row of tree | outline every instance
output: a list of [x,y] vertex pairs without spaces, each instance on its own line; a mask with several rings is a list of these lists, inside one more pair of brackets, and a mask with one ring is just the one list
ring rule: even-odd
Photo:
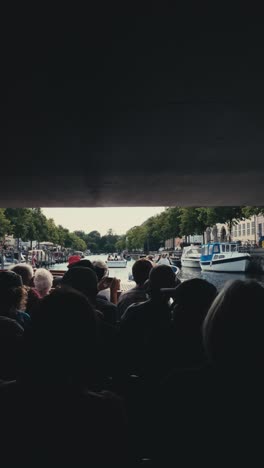
[[66,248],[70,248],[74,250],[85,251],[87,248],[93,252],[114,252],[116,249],[116,244],[120,236],[114,234],[110,228],[105,236],[101,236],[99,232],[95,230],[87,234],[83,231],[76,231],[72,232],[60,225],[57,226],[52,218],[47,218],[40,208],[8,208],[6,209],[0,208],[0,241],[6,235],[13,234],[17,240],[27,241],[34,242],[32,241],[43,242],[48,241]]
[[0,238],[3,238],[7,234],[13,234],[17,240],[27,241],[34,242],[32,241],[43,242],[48,241],[66,248],[71,248],[75,250],[86,250],[86,243],[74,233],[60,225],[57,226],[52,218],[49,219],[45,216],[40,208],[35,208],[31,209],[27,208],[8,208],[6,209],[0,209]]
[[159,214],[149,218],[142,224],[129,229],[125,235],[121,236],[114,234],[112,229],[109,229],[106,235],[102,236],[95,230],[87,234],[83,231],[76,231],[72,232],[60,225],[56,225],[53,219],[47,219],[40,208],[14,208],[0,209],[0,239],[7,234],[13,234],[15,238],[25,241],[35,241],[39,242],[48,241],[66,248],[83,251],[88,249],[94,252],[112,252],[116,251],[142,249],[146,251],[157,250],[164,245],[166,239],[204,233],[207,227],[219,223],[227,223],[230,233],[233,225],[244,219],[248,219],[253,215],[264,214],[264,207],[217,207],[213,208],[195,207],[188,208],[172,207],[165,210]]
[[158,215],[148,218],[142,225],[134,227],[128,230],[126,234],[118,239],[117,246],[118,250],[127,249],[143,249],[144,251],[157,250],[162,246],[164,246],[165,240],[172,238],[193,235],[202,235],[205,231],[207,227],[211,227],[217,223],[227,223],[230,233],[233,225],[237,224],[240,220],[247,219],[254,215],[264,214],[264,207],[212,207],[208,208],[202,207],[190,207],[182,208],[178,207],[168,208]]

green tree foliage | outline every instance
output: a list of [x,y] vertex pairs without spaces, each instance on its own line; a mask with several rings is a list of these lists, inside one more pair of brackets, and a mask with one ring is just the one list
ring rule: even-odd
[[254,207],[246,206],[242,208],[243,213],[246,220],[252,216],[257,215],[264,215],[264,207]]
[[2,208],[0,208],[0,240],[2,240],[6,234],[10,234],[12,229],[10,220],[6,217],[5,212],[6,211]]
[[186,208],[188,207],[180,209],[180,232],[182,236],[195,235],[202,235],[208,225],[207,216],[203,209],[199,208],[192,208],[194,207]]
[[12,225],[12,231],[14,235],[14,237],[18,239],[18,243],[19,242],[19,238],[26,242],[29,229],[29,227],[31,220],[31,213],[30,209],[24,208],[9,208],[5,209],[5,215]]

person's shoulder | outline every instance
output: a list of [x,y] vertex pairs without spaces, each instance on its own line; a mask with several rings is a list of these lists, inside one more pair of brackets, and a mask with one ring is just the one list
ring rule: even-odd
[[133,317],[138,317],[142,316],[142,311],[145,311],[143,310],[148,309],[150,302],[150,300],[131,304],[126,310],[124,314],[122,315],[121,320],[122,321],[126,320]]
[[128,297],[134,294],[137,289],[137,286],[136,286],[132,288],[127,290],[127,291],[122,292],[119,297],[118,304],[124,300]]
[[103,299],[97,296],[96,301],[96,305],[101,308],[107,309],[111,308],[112,309],[116,309],[117,307],[116,305],[109,301],[105,299]]

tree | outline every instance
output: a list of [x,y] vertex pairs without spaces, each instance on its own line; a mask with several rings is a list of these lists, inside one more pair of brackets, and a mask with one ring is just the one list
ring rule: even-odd
[[47,239],[51,242],[55,244],[58,244],[59,240],[59,231],[53,219],[51,218],[47,220],[47,232],[48,230],[47,237],[48,235]]
[[180,213],[180,229],[181,235],[187,236],[190,235],[203,235],[205,230],[208,225],[208,221],[204,211],[200,208],[194,208],[191,207],[187,208],[181,208]]
[[11,232],[12,229],[10,220],[5,216],[5,210],[2,208],[0,208],[0,240],[7,234]]
[[19,248],[19,238],[26,242],[27,238],[28,232],[31,219],[31,214],[30,209],[24,208],[7,208],[5,211],[5,215],[12,225],[12,229],[14,234],[14,237],[17,238],[18,246]]
[[256,216],[260,215],[264,215],[264,207],[258,207],[246,206],[242,208],[242,211],[244,215],[245,219],[249,219],[252,216],[256,215]]
[[237,224],[241,220],[245,219],[245,215],[242,207],[231,207],[221,207],[207,208],[208,217],[207,218],[208,226],[212,226],[214,224],[218,223],[222,223],[227,224],[229,231],[229,240],[231,240],[231,234],[233,225]]

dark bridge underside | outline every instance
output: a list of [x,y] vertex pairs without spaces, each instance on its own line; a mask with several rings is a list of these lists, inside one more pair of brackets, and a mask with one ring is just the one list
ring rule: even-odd
[[83,18],[79,11],[78,22],[51,15],[46,19],[41,14],[41,23],[21,21],[21,17],[12,18],[7,26],[6,49],[2,64],[3,91],[0,184],[0,206],[60,206],[211,205],[264,204],[264,71],[262,25],[246,11],[237,13],[234,20],[225,12],[215,15],[202,11],[198,10],[143,13],[115,14],[111,11],[91,12]]

